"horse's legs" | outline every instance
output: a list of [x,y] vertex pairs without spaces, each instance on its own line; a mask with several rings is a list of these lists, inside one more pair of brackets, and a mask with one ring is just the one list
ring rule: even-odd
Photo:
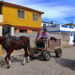
[[25,62],[29,62],[29,58],[30,60],[28,50],[27,48],[24,48],[25,54],[24,55],[24,59],[23,64],[25,64]]
[[28,47],[25,52],[26,62],[28,63],[30,59],[28,49]]
[[11,52],[8,57],[9,64],[11,67],[11,60],[10,56],[12,52]]
[[9,50],[11,51],[8,51],[6,56],[5,59],[7,66],[7,68],[10,68],[11,64],[10,56],[13,51],[14,50]]
[[8,59],[8,55],[7,57],[8,53],[5,58],[5,61],[8,66],[9,64]]

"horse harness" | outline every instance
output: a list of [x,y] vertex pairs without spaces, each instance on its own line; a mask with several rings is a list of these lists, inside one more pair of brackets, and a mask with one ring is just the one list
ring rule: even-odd
[[[3,48],[7,48],[5,47],[10,43],[9,40],[11,37],[7,37],[4,45]],[[12,38],[18,45],[18,38],[16,37],[12,37]]]

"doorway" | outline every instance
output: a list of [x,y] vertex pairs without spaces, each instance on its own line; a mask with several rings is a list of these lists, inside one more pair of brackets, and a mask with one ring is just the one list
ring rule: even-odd
[[2,32],[3,30],[2,34],[3,36],[8,34],[9,32],[11,36],[11,26],[5,25],[7,26],[3,26]]

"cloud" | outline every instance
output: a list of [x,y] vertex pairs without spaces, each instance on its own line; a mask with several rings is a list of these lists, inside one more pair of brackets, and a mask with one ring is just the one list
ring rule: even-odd
[[71,16],[75,16],[75,8],[74,7],[66,6],[57,6],[51,7],[41,6],[41,8],[39,4],[37,8],[37,5],[30,5],[28,6],[38,10],[45,12],[46,13],[42,16],[45,18],[47,17],[48,18],[56,18],[54,19],[58,18],[62,18]]
[[[43,6],[37,5],[30,5],[28,6],[38,10],[45,12],[45,14],[41,17],[44,19],[41,19],[45,21],[45,17],[46,18],[46,22],[48,18],[48,22],[49,20],[53,20],[59,23],[66,23],[70,21],[71,20],[67,21],[69,20],[64,18],[68,17],[75,16],[75,8],[71,6],[50,6],[52,7],[48,6],[50,7],[45,6],[41,5]],[[37,6],[38,6],[38,7],[37,8]],[[70,19],[70,18],[69,17],[69,19]]]

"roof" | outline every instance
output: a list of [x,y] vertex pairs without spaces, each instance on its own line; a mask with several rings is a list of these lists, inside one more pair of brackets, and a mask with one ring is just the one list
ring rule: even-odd
[[44,14],[44,12],[40,11],[27,7],[15,4],[6,2],[4,1],[0,1],[0,5],[1,4],[14,7],[24,9],[36,12],[42,14]]

